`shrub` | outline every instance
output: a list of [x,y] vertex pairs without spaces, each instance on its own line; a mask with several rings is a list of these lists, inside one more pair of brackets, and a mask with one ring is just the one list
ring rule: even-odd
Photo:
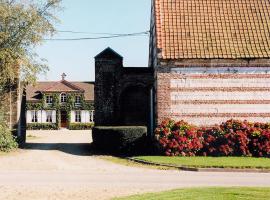
[[0,151],[5,152],[10,152],[12,150],[17,148],[18,146],[18,144],[13,136],[11,132],[6,125],[0,123]]
[[270,129],[263,129],[255,125],[255,127],[251,129],[249,133],[248,134],[249,140],[250,138],[249,147],[250,151],[253,156],[260,157],[270,157]]
[[70,123],[68,127],[68,129],[73,130],[90,130],[94,127],[94,123]]
[[97,148],[102,150],[108,153],[125,154],[125,155],[134,154],[140,153],[143,149],[144,143],[146,140],[147,128],[143,126],[98,126],[93,128],[92,135],[93,139],[93,143]]
[[57,125],[58,124],[52,123],[28,123],[27,126],[27,130],[57,130],[59,129]]
[[190,125],[183,121],[178,122],[176,123],[172,120],[168,120],[163,122],[162,123],[156,130],[155,133],[159,142],[163,148],[164,149],[164,153],[168,156],[175,156],[179,155],[186,156],[194,156],[202,147],[202,136],[201,132],[199,132],[195,126]]
[[183,121],[175,122],[172,120],[167,120],[161,123],[161,124],[156,130],[158,141],[164,153],[169,156],[181,155],[186,156],[200,155],[209,156],[245,156],[270,157],[270,123],[253,123],[246,121],[235,120],[231,119],[219,125],[211,127],[200,127],[198,128]]

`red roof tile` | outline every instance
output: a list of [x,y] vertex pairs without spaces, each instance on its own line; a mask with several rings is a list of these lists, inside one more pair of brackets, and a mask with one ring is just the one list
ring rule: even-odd
[[199,58],[270,58],[270,0],[154,0],[155,10],[155,16],[157,35],[157,47],[161,50],[163,59]]
[[85,100],[93,101],[94,99],[94,83],[86,82],[75,82],[62,81],[58,82],[39,82],[34,86],[30,85],[26,87],[26,95],[27,101],[36,101],[41,100],[41,92],[45,93],[56,92],[83,92],[85,97]]

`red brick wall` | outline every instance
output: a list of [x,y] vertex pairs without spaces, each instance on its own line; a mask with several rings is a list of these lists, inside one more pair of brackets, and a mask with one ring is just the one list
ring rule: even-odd
[[230,118],[245,119],[252,121],[258,121],[265,122],[270,121],[270,74],[268,74],[263,69],[253,71],[248,68],[237,72],[219,73],[203,73],[194,71],[187,73],[157,72],[156,88],[157,108],[156,106],[157,122],[159,123],[166,118],[172,118],[176,120],[180,120],[182,119],[192,123],[200,125],[205,124],[209,125],[222,122]]

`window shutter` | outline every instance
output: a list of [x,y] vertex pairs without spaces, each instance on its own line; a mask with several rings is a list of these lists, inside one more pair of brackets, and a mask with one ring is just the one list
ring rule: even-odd
[[85,111],[85,122],[88,123],[90,122],[90,112],[89,111]]
[[28,110],[27,113],[26,117],[27,119],[27,123],[31,123],[32,121],[32,116],[31,112],[33,111]]
[[81,122],[84,123],[86,122],[85,117],[85,111],[83,109],[81,112]]
[[74,123],[75,121],[75,111],[71,111],[71,123]]
[[38,119],[37,122],[39,123],[43,122],[41,121],[42,119],[42,113],[40,109],[37,114]]
[[44,123],[46,123],[47,113],[47,111],[43,110],[41,111],[42,115],[41,122]]
[[56,123],[56,111],[54,109],[52,112],[52,123]]

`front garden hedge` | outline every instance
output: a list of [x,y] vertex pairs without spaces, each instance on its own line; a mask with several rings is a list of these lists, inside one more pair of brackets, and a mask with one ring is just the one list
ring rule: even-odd
[[94,123],[70,123],[68,127],[69,130],[90,130],[94,127]]
[[197,155],[202,156],[243,156],[266,157],[270,157],[270,123],[255,123],[231,119],[221,124],[210,127],[198,127],[183,121],[176,122],[172,120],[165,120],[159,125],[155,131],[155,134],[161,150],[166,156],[176,156],[180,155],[185,156],[193,156]]
[[27,126],[27,130],[57,130],[59,129],[57,124],[55,123],[28,123]]
[[147,131],[147,127],[141,126],[96,126],[95,128],[94,126],[92,133],[93,143],[95,147],[107,153],[114,154],[125,154],[123,155],[137,154],[141,153],[143,151],[146,140]]

